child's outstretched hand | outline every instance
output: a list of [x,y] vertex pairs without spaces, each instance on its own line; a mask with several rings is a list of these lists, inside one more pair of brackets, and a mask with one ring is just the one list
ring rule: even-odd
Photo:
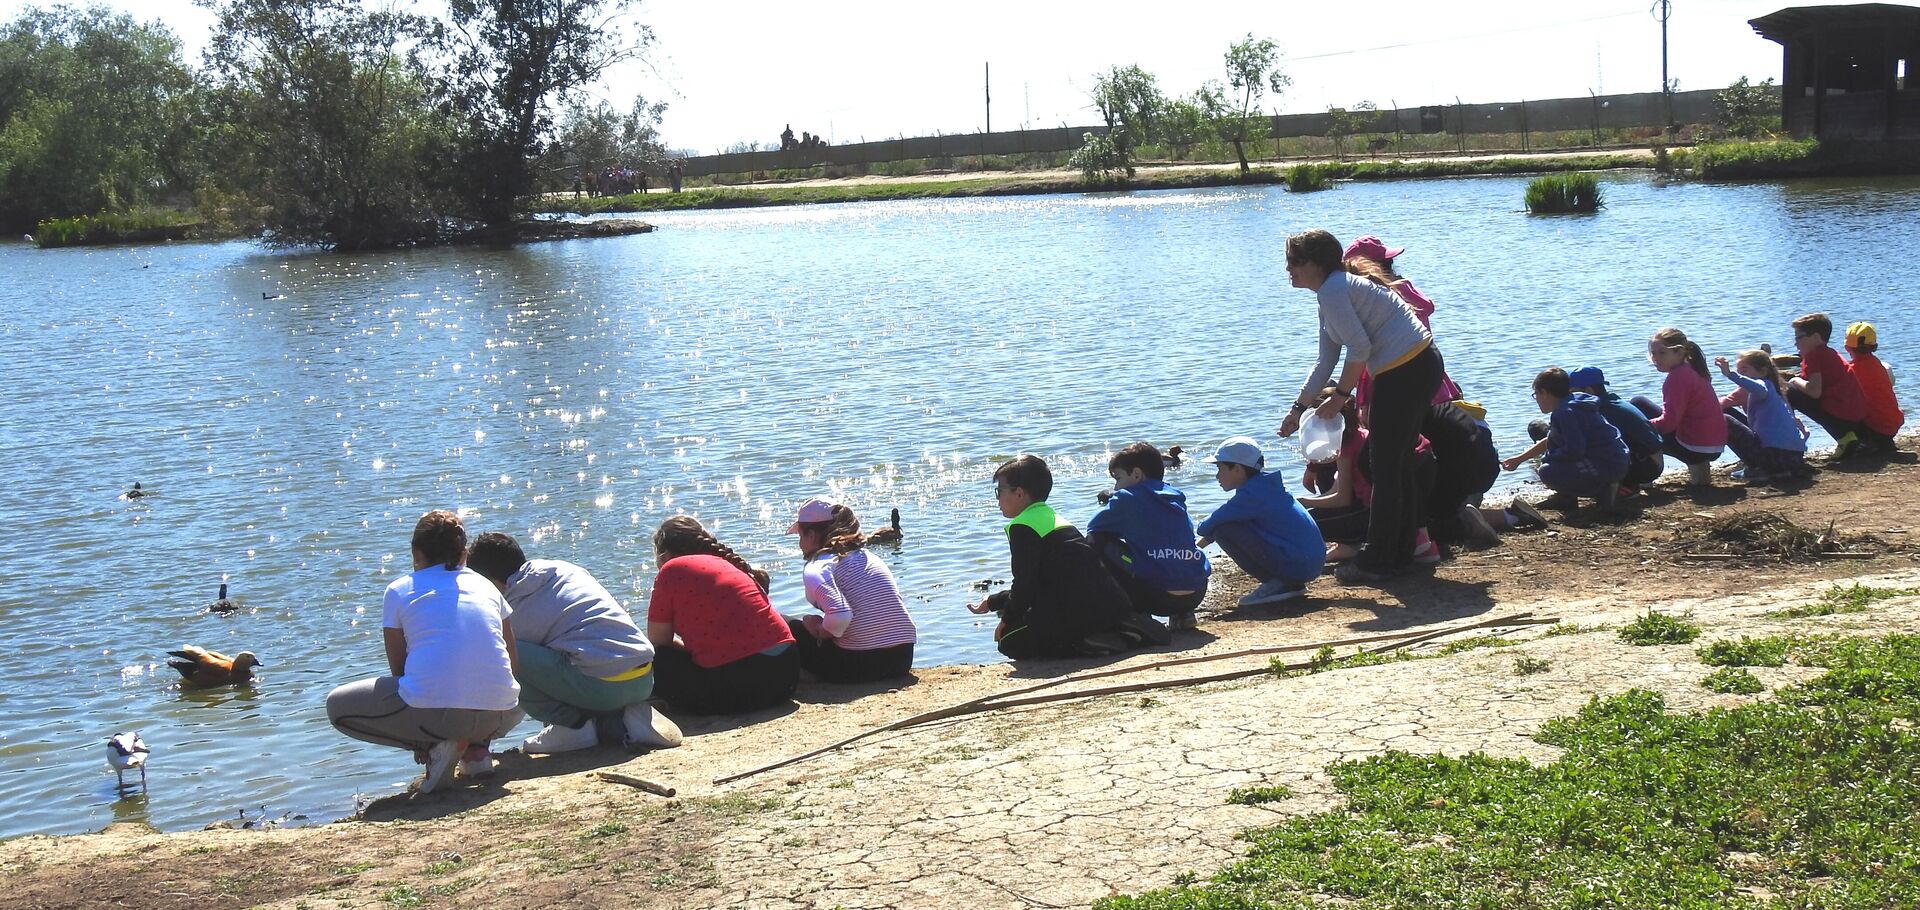
[[985,614],[991,612],[988,599],[984,598],[977,603],[968,604],[967,609],[972,613],[978,615]]
[[1723,356],[1714,358],[1714,363],[1719,370],[1724,374],[1730,374],[1730,365],[1728,359]]
[[1500,462],[1504,471],[1511,472],[1517,470],[1524,460],[1521,456],[1515,456],[1504,459]]

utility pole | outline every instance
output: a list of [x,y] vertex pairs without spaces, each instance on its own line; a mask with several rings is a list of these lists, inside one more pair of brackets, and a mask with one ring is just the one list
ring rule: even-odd
[[1668,21],[1671,15],[1672,0],[1655,0],[1651,13],[1660,22],[1661,28],[1662,58],[1662,87],[1664,116],[1667,131],[1672,132],[1674,125],[1673,120],[1671,80],[1669,75],[1668,58]]
[[985,71],[985,76],[984,89],[985,93],[986,129],[986,133],[991,133],[991,113],[990,62],[984,63]]

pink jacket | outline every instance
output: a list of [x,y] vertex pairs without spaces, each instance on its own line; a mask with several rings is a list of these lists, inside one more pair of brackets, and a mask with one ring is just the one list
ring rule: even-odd
[[1651,425],[1663,434],[1676,436],[1680,442],[1696,449],[1708,449],[1724,447],[1727,441],[1726,420],[1710,380],[1700,374],[1689,365],[1684,363],[1667,372],[1662,391],[1662,415],[1650,421]]

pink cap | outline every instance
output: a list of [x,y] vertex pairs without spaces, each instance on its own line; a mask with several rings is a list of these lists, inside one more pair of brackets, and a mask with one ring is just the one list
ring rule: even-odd
[[807,500],[798,509],[795,523],[789,527],[787,534],[800,534],[802,524],[830,521],[832,517],[834,503],[826,498],[815,497]]
[[1404,248],[1388,250],[1383,241],[1372,235],[1364,235],[1353,241],[1344,252],[1343,259],[1349,259],[1360,256],[1382,262],[1396,258],[1404,252]]

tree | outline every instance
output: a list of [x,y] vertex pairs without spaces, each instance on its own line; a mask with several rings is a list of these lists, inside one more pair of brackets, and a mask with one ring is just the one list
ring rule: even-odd
[[1091,98],[1107,127],[1106,137],[1129,180],[1134,176],[1133,148],[1151,141],[1166,103],[1154,77],[1135,65],[1123,67],[1115,66],[1105,73],[1097,74]]
[[1328,107],[1329,124],[1327,134],[1334,142],[1337,157],[1344,157],[1346,138],[1360,132],[1376,122],[1377,105],[1370,101],[1363,101],[1354,105],[1352,109]]
[[447,127],[433,112],[430,78],[416,52],[435,33],[432,22],[397,12],[369,12],[355,0],[229,0],[216,8],[220,23],[207,53],[209,67],[219,78],[213,105],[227,128],[210,140],[225,153],[221,181],[269,207],[268,225],[273,242],[357,249],[399,245],[437,238],[449,228],[439,219],[446,202],[432,190],[429,163],[449,141]]
[[1271,39],[1256,39],[1249,32],[1245,40],[1231,45],[1224,58],[1229,88],[1238,94],[1238,116],[1231,121],[1234,128],[1230,137],[1237,154],[1242,174],[1247,174],[1250,170],[1245,148],[1250,124],[1265,94],[1280,95],[1291,83],[1291,78],[1280,71],[1277,45]]
[[523,212],[523,201],[535,190],[535,162],[553,128],[552,106],[622,62],[637,58],[652,41],[651,30],[643,26],[629,39],[616,24],[639,0],[449,0],[450,20],[455,37],[455,58],[449,101],[461,125],[455,172],[459,178],[455,186],[471,215],[489,226],[507,226]]
[[544,148],[542,172],[567,177],[585,170],[596,170],[615,165],[662,170],[669,156],[660,140],[659,125],[666,108],[665,102],[649,104],[643,97],[636,97],[630,111],[623,116],[605,101],[589,104],[576,100],[567,104],[556,128],[554,139]]
[[1742,76],[1730,86],[1714,94],[1715,125],[1728,135],[1745,139],[1761,138],[1770,136],[1782,125],[1781,96],[1771,77],[1758,84],[1750,84],[1747,77]]
[[196,119],[190,107],[198,101],[193,77],[182,61],[178,39],[160,23],[139,23],[129,16],[100,9],[55,8],[29,10],[0,29],[0,219],[9,230],[28,229],[44,218],[97,213],[153,203],[167,193],[188,188],[192,174],[181,156],[188,124]]

